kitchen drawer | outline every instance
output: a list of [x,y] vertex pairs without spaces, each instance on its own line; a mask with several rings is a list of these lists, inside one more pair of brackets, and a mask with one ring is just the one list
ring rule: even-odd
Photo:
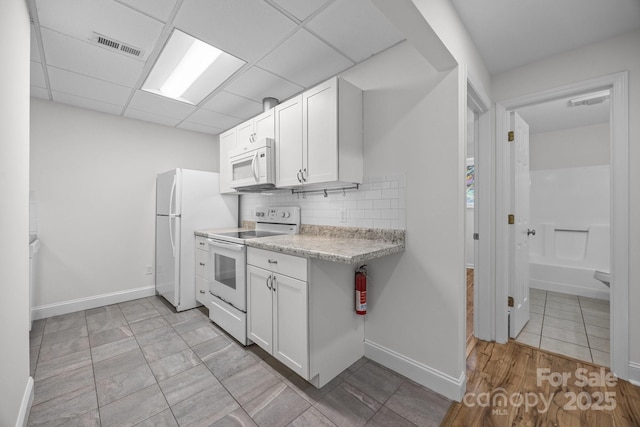
[[195,252],[195,272],[196,276],[200,276],[207,279],[207,268],[208,256],[209,252],[208,251],[196,249]]
[[249,247],[247,253],[247,263],[267,270],[301,280],[307,282],[307,259],[300,257]]
[[207,239],[207,238],[199,236],[196,236],[195,239],[195,246],[197,249],[206,250],[204,251],[208,250]]
[[208,292],[208,282],[204,277],[195,276],[196,296],[196,300],[202,304],[206,307],[210,309],[210,305],[211,298]]

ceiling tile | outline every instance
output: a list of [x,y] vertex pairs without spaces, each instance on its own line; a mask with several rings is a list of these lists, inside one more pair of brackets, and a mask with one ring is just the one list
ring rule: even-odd
[[155,46],[163,28],[163,24],[128,7],[110,0],[37,0],[38,15],[41,26],[84,40],[91,40],[94,31],[108,37],[140,49],[144,51],[143,59],[145,59]]
[[151,113],[144,111],[131,108],[127,108],[124,114],[125,117],[141,120],[168,126],[175,127],[181,120]]
[[37,36],[36,34],[34,25],[31,25],[31,29],[30,48],[31,49],[30,53],[30,57],[32,61],[41,62],[40,50],[39,49],[37,42]]
[[261,103],[264,97],[274,97],[282,101],[297,93],[302,91],[304,88],[285,80],[278,76],[257,67],[252,67],[224,89],[227,91]]
[[190,0],[183,3],[173,22],[176,27],[194,36],[248,62],[255,61],[261,58],[264,53],[273,47],[295,27],[295,23],[273,7],[262,0]]
[[197,108],[195,106],[143,91],[138,90],[133,97],[128,108],[133,108],[151,113],[183,120]]
[[32,86],[31,85],[30,92],[30,96],[33,97],[46,100],[49,100],[49,95],[48,90],[43,88]]
[[174,7],[177,0],[116,0],[121,3],[125,4],[137,10],[163,22],[167,22]]
[[200,124],[188,122],[184,122],[176,127],[184,129],[207,134],[216,135],[222,132],[224,130],[213,127],[205,126]]
[[233,127],[243,121],[240,119],[236,118],[219,113],[203,109],[201,109],[192,114],[188,119],[189,122],[226,130]]
[[52,91],[53,101],[64,104],[66,104],[84,108],[107,113],[112,114],[119,115],[123,107],[95,100],[64,93],[56,92]]
[[43,69],[41,63],[31,61],[30,66],[30,73],[31,85],[43,88],[46,88],[46,84]]
[[44,50],[45,48],[47,64],[53,66],[133,88],[141,74],[144,63],[142,62],[80,40],[43,28],[42,31]]
[[274,2],[301,21],[305,19],[318,9],[328,2],[330,0],[307,0],[303,1],[297,0],[273,0]]
[[391,22],[368,0],[339,0],[313,18],[306,26],[325,40],[357,62],[361,61],[403,40],[403,36]]
[[354,64],[353,63],[304,29],[300,29],[291,37],[275,49],[258,64],[265,69],[303,86],[308,87],[313,85],[324,79],[336,74]]
[[52,91],[60,92],[78,96],[117,105],[122,109],[131,94],[131,88],[129,88],[83,75],[49,66],[48,71]]
[[222,91],[205,104],[203,106],[205,109],[222,113],[243,119],[250,118],[262,112],[262,104],[253,100],[239,96],[229,92]]

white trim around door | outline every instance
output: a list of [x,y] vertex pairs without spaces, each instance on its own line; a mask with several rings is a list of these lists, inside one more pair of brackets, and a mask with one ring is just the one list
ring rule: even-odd
[[629,263],[629,198],[630,192],[628,79],[628,71],[618,73],[571,84],[499,102],[496,106],[496,288],[496,306],[495,327],[496,341],[503,343],[508,339],[507,321],[508,272],[509,264],[508,227],[506,219],[509,200],[506,192],[510,166],[506,141],[506,112],[522,107],[597,90],[611,89],[611,275],[612,279],[610,300],[611,360],[611,370],[619,379],[629,379]]

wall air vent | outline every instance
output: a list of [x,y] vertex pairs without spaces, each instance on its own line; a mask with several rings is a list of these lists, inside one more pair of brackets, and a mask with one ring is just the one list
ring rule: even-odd
[[126,44],[112,38],[94,32],[94,37],[92,38],[92,42],[104,47],[120,52],[129,56],[139,57],[143,56],[143,50],[139,48]]

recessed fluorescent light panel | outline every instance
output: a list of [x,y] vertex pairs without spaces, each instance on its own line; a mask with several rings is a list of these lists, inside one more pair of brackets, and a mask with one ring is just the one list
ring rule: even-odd
[[198,104],[207,96],[245,64],[246,62],[216,48],[175,28],[143,85],[142,90],[194,105]]

